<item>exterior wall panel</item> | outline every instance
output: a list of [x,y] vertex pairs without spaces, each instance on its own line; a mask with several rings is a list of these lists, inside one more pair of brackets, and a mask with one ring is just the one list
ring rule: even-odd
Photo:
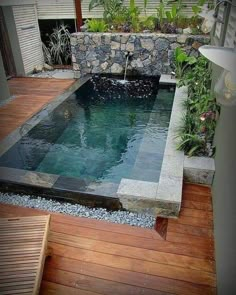
[[[38,17],[40,19],[75,19],[75,9],[74,0],[37,0],[36,2]],[[83,1],[81,2],[85,2],[87,1]]]
[[26,74],[32,72],[35,66],[43,64],[43,57],[41,41],[40,35],[37,18],[36,5],[22,5],[20,6],[13,6],[13,11],[16,27],[18,37],[22,56],[25,72]]
[[[36,0],[37,4],[38,18],[41,19],[74,19],[75,15],[74,0]],[[81,0],[82,10],[82,14],[83,18],[103,18],[103,10],[101,6],[97,7],[91,11],[89,11],[89,6],[90,0]],[[159,5],[160,1],[158,0],[149,0],[146,11],[147,15],[156,15],[157,11],[156,9]],[[190,16],[192,15],[192,6],[197,4],[199,0],[183,0],[183,4],[188,6],[182,10],[184,14]],[[136,5],[139,6],[144,15],[144,7],[143,0],[136,0]],[[129,0],[125,0],[124,2],[128,7],[129,3]]]

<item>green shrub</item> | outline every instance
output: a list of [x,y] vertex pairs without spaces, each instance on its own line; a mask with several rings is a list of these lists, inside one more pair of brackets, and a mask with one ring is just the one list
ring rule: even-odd
[[190,67],[192,65],[195,63],[196,63],[196,58],[192,56],[188,56],[180,47],[177,47],[175,50],[174,58],[175,64],[176,77],[178,78],[182,78],[185,73]]
[[196,59],[196,61],[191,68],[191,71],[186,71],[178,83],[178,86],[188,86],[188,98],[184,105],[186,110],[186,114],[183,119],[181,128],[178,131],[179,144],[177,148],[184,151],[189,156],[203,155],[204,156],[213,156],[213,143],[216,124],[216,119],[218,116],[219,108],[216,103],[215,98],[211,92],[211,70],[209,66],[209,63],[206,58],[201,56]]
[[140,18],[140,24],[142,29],[144,30],[148,30],[152,31],[156,28],[157,22],[157,18],[154,16],[150,16],[146,17]]
[[107,25],[104,20],[98,19],[90,19],[92,20],[87,20],[86,25],[87,23],[88,31],[91,32],[106,32],[107,30]]

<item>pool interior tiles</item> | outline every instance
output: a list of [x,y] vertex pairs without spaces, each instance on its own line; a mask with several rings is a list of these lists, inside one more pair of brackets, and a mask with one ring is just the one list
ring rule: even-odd
[[[100,102],[103,108],[108,109],[102,114],[99,104],[92,109],[88,100],[88,93],[91,97],[91,83],[86,82],[78,91],[63,102],[51,114],[51,112],[43,119],[6,153],[0,159],[0,179],[24,185],[32,185],[38,187],[52,189],[59,191],[72,192],[118,199],[124,188],[127,188],[127,183],[132,185],[136,181],[143,185],[144,192],[146,184],[149,191],[153,193],[157,188],[161,169],[174,93],[169,87],[160,88],[158,92],[148,96],[149,103],[145,104],[143,100],[134,105],[127,100],[124,106],[110,100],[114,95],[114,91],[110,93],[106,102]],[[73,174],[79,159],[79,164],[83,163],[85,173]],[[93,118],[92,123],[87,126],[90,130],[90,134],[86,138],[87,142],[85,144],[84,125]],[[114,155],[106,148],[113,145],[117,147]],[[79,141],[81,148],[79,152],[74,150]],[[51,134],[45,141],[45,130]],[[105,136],[99,132],[103,129],[107,130]],[[95,207],[101,201],[93,199]],[[109,116],[109,120],[104,122],[105,116]],[[71,157],[71,151],[75,153],[75,158]],[[80,120],[74,125],[69,122]],[[67,159],[60,158],[67,153]],[[78,97],[83,102],[78,105]],[[28,140],[34,138],[33,143]],[[97,98],[92,97],[95,103]],[[114,137],[114,125],[116,132]],[[118,99],[120,99],[120,88]],[[90,85],[87,89],[86,84]]]

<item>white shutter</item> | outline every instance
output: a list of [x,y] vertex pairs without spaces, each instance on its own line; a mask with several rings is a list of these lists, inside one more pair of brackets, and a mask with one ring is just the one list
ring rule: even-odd
[[[82,3],[82,12],[83,18],[101,18],[103,15],[103,11],[101,7],[100,6],[95,8],[91,11],[88,10],[90,0],[82,0],[81,5]],[[198,0],[183,0],[182,3],[188,7],[184,8],[182,12],[183,16],[187,16],[189,17],[193,15],[192,9],[192,5],[193,6],[198,4]],[[156,15],[157,13],[157,8],[160,4],[160,0],[149,0],[148,2],[146,11],[147,15]],[[135,2],[138,7],[140,7],[141,11],[142,11],[142,15],[144,15],[144,1],[142,0],[136,0]],[[129,0],[124,0],[125,5],[129,7]],[[170,4],[167,8],[167,9],[171,7],[171,5]],[[208,2],[212,2],[214,0],[212,0]],[[41,1],[43,0],[39,0],[37,1]]]
[[43,57],[41,41],[38,24],[35,5],[22,5],[20,6],[13,6],[13,12],[20,46],[24,67],[26,74],[32,72],[35,66],[43,64]]
[[236,48],[236,7],[231,6],[231,10],[230,12],[228,24],[226,33],[225,42],[224,46],[227,47]]
[[[74,0],[37,0],[36,3],[37,7],[38,19],[75,19],[75,7]],[[83,0],[81,1],[84,2]]]
[[[38,17],[40,19],[74,19],[76,16],[75,9],[74,0],[37,0],[36,3],[37,3]],[[82,14],[83,18],[103,18],[103,10],[101,6],[99,6],[90,11],[89,10],[89,6],[90,0],[81,0]],[[159,5],[160,1],[158,0],[149,0],[146,11],[147,15],[156,15],[157,11],[156,9]],[[183,14],[186,16],[192,16],[192,6],[197,4],[199,0],[183,0],[183,4],[187,5],[187,7],[183,9]],[[144,7],[143,0],[136,0],[136,5],[140,7],[143,15],[144,13]],[[129,7],[129,0],[124,0],[125,5]]]

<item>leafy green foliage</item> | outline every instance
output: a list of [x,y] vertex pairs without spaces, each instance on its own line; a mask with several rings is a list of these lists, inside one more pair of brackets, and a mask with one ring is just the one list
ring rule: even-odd
[[160,4],[157,8],[157,16],[159,20],[159,29],[164,33],[175,33],[177,27],[183,27],[178,25],[183,22],[186,18],[183,17],[183,8],[187,7],[186,6],[186,5],[182,3],[182,0],[176,0],[173,4],[172,1],[160,0]]
[[[168,1],[170,0],[160,0],[160,4],[157,8],[157,12],[156,16],[158,20],[154,22],[148,16],[145,22],[141,16],[140,18],[141,8],[137,5],[135,0],[129,0],[129,6],[125,5],[124,0],[90,0],[89,6],[89,10],[96,8],[98,6],[102,6],[104,11],[103,18],[107,25],[107,30],[130,32],[139,32],[143,30],[149,30],[154,31],[155,29],[159,30],[163,33],[176,33],[178,28],[186,28],[190,26],[193,33],[200,33],[200,23],[201,19],[197,16],[200,11],[202,3],[205,3],[206,0],[199,0],[198,4],[193,6],[192,10],[195,15],[191,18],[187,18],[183,16],[183,10],[186,6],[182,0]],[[149,0],[143,0],[143,6],[145,17]]]
[[213,154],[213,142],[217,115],[219,110],[214,97],[211,92],[211,71],[207,59],[201,56],[200,55],[189,71],[185,72],[178,83],[178,86],[188,86],[188,98],[184,105],[186,109],[186,114],[183,119],[182,126],[178,132],[178,137],[180,141],[177,149],[183,150],[189,156],[199,155],[212,156]]
[[86,22],[88,29],[89,32],[106,32],[107,28],[107,25],[104,20],[96,19],[90,19],[92,20],[87,20]]
[[110,22],[117,16],[117,14],[121,13],[123,8],[123,0],[91,0],[89,4],[89,10],[91,10],[97,7],[98,6],[102,6],[104,10],[104,15],[103,13],[104,19],[105,21],[109,23]]
[[53,29],[53,33],[49,36],[49,40],[48,44],[43,44],[43,50],[45,62],[49,63],[50,64],[69,64],[71,60],[70,33],[67,26],[65,25],[60,25],[60,27],[56,28]]
[[149,0],[144,0],[144,10],[146,16],[146,11]]
[[130,0],[130,4],[128,10],[129,20],[131,24],[132,30],[135,32],[139,32],[140,30],[140,23],[139,16],[141,12],[138,6],[136,6],[135,0]]
[[162,0],[161,0],[159,6],[157,8],[157,16],[159,20],[160,28],[161,28],[164,22],[165,16],[166,16],[165,7],[165,2]]
[[178,20],[181,18],[182,18],[182,10],[187,6],[181,2],[183,1],[181,0],[177,0],[176,2],[172,4],[170,10],[166,11],[166,17],[168,21],[168,22],[173,23],[177,25]]
[[192,56],[188,56],[180,47],[177,47],[175,50],[175,56],[174,54],[175,60],[175,66],[176,76],[177,78],[181,78],[184,74],[187,69],[196,62],[196,58]]
[[146,17],[140,18],[140,23],[142,30],[150,30],[150,31],[154,30],[157,24],[157,18],[154,16],[150,16]]

